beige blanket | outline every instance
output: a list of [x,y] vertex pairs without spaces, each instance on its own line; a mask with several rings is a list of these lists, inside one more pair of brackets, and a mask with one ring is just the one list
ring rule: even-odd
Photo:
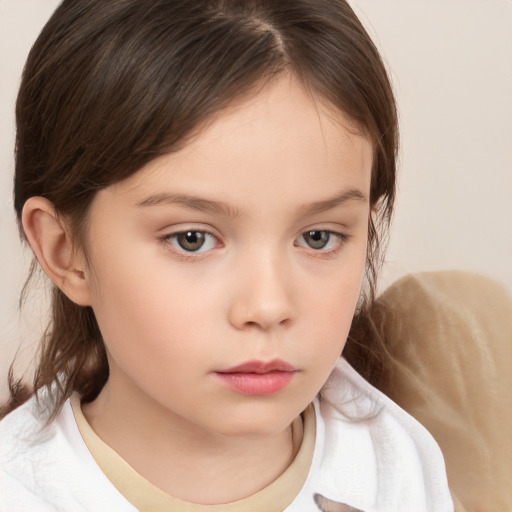
[[445,456],[449,482],[457,505],[456,510],[495,512],[512,511],[512,300],[500,285],[482,276],[456,271],[417,274],[403,278],[391,286],[379,299],[390,309],[384,324],[394,362],[394,370],[389,388],[383,391],[420,421],[436,438]]

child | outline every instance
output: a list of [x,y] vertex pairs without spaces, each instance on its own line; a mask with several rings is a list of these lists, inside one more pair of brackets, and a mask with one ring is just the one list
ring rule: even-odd
[[284,510],[453,511],[439,447],[419,424],[355,372],[341,353],[375,383],[385,371],[384,349],[366,311],[373,298],[379,255],[379,234],[385,230],[393,209],[397,124],[393,93],[377,50],[344,0],[64,0],[47,24],[29,55],[18,98],[15,206],[22,233],[53,285],[52,322],[45,335],[32,393],[11,380],[12,399],[0,425],[0,509],[8,511],[119,511]]

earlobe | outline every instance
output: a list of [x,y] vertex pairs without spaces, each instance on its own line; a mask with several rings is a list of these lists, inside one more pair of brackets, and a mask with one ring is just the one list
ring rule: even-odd
[[77,261],[71,237],[62,219],[58,216],[52,203],[43,197],[36,196],[28,199],[23,207],[22,216],[23,229],[34,254],[44,271],[56,286],[71,300],[77,304],[83,306],[90,305],[90,296],[89,285],[85,272],[85,261]]

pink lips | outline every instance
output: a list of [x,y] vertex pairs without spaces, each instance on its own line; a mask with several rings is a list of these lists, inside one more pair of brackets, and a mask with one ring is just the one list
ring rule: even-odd
[[274,394],[286,387],[293,377],[297,370],[291,365],[281,360],[276,359],[268,362],[256,361],[249,361],[240,365],[215,372],[225,385],[238,392],[245,395],[260,396],[266,396]]

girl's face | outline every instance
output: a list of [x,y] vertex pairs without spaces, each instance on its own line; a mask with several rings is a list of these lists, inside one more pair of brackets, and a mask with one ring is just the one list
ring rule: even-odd
[[224,435],[254,435],[282,431],[311,402],[331,372],[343,348],[358,298],[366,257],[372,146],[354,127],[352,123],[313,98],[290,75],[274,81],[255,96],[224,112],[181,151],[158,158],[130,178],[99,192],[91,207],[87,234],[90,300],[107,347],[110,367],[109,393],[128,396],[133,408],[151,406],[176,426]]

